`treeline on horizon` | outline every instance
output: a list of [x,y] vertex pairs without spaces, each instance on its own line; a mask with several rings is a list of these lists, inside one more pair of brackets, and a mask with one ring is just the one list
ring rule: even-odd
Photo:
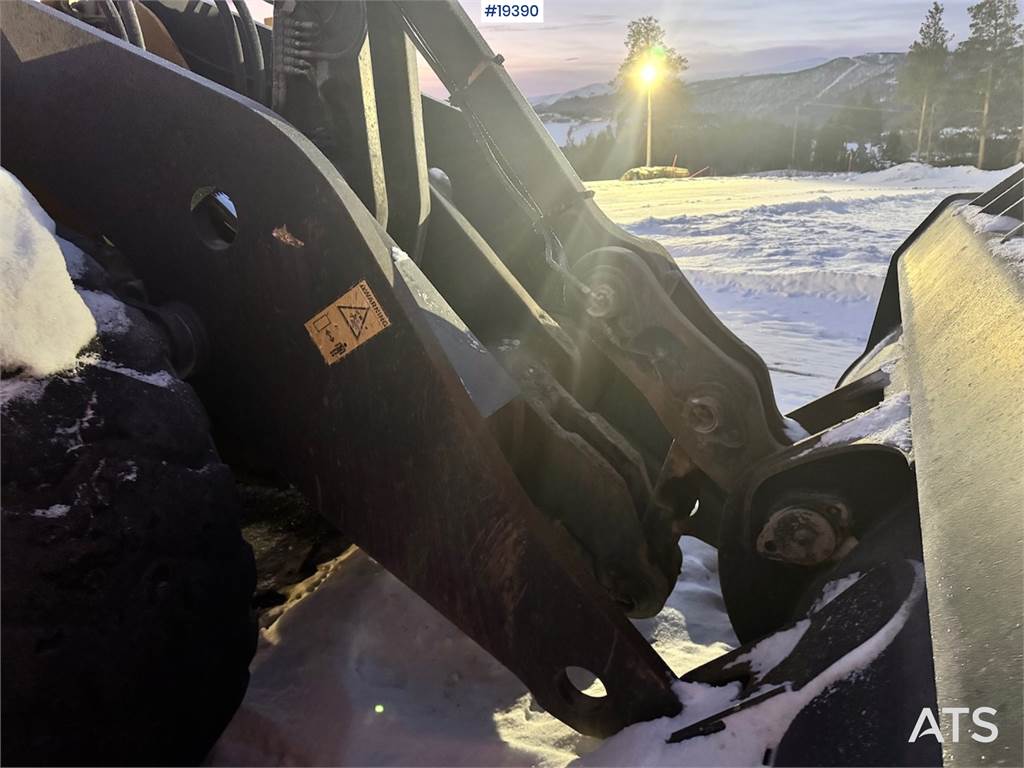
[[694,172],[706,167],[715,174],[728,175],[789,168],[824,172],[876,170],[913,159],[937,165],[975,165],[985,168],[1005,168],[1021,160],[1024,149],[1024,52],[1017,0],[981,0],[969,8],[970,36],[952,48],[952,36],[943,25],[943,6],[934,1],[897,75],[896,102],[882,107],[867,94],[817,122],[808,116],[795,123],[733,114],[708,114],[692,110],[688,90],[680,78],[687,61],[664,42],[665,31],[649,16],[630,23],[626,41],[627,55],[616,79],[616,111],[612,127],[562,149],[581,178],[589,180],[618,178],[629,168],[644,164],[645,97],[629,85],[629,74],[651,49],[668,52],[668,81],[654,92],[655,108],[652,165],[678,165]]

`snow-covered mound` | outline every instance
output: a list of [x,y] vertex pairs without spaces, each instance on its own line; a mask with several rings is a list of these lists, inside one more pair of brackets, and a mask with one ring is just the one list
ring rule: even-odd
[[[110,288],[100,266],[75,245],[54,235],[55,223],[15,176],[0,168],[0,360],[4,375],[0,385],[0,404],[23,398],[38,399],[54,378],[77,376],[84,369],[92,366],[154,386],[171,388],[177,380],[159,364],[164,354],[157,339],[152,339],[151,358],[140,370],[118,364],[103,353],[102,346],[128,333],[132,325],[127,306],[113,295],[83,286]],[[90,343],[100,334],[99,351]]]
[[664,178],[670,179],[679,178],[685,178],[689,177],[690,173],[689,169],[676,166],[638,166],[627,170],[620,178],[620,181],[643,181]]
[[815,178],[851,182],[862,186],[893,187],[914,187],[934,189],[947,189],[966,192],[972,191],[981,192],[1012,173],[1015,167],[997,171],[981,170],[973,166],[936,167],[922,163],[908,162],[882,170],[864,173],[830,173],[826,174],[804,171],[780,170],[751,174],[752,177],[769,178]]
[[92,314],[72,284],[61,248],[54,235],[55,223],[17,178],[4,169],[0,169],[0,318],[0,367],[6,372],[20,370],[31,376],[45,376],[74,367],[78,352],[96,335],[96,324]]

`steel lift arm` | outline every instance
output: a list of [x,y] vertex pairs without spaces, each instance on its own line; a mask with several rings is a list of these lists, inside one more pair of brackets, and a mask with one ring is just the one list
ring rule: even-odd
[[[186,304],[198,335],[209,340],[205,363],[190,379],[208,409],[220,451],[233,463],[272,470],[299,487],[322,514],[523,680],[546,710],[583,733],[604,737],[634,722],[678,713],[673,674],[626,617],[657,613],[678,575],[680,534],[699,534],[719,546],[723,593],[742,648],[685,676],[689,681],[742,684],[736,706],[671,736],[677,742],[725,729],[736,713],[805,684],[898,619],[902,628],[874,664],[907,683],[883,696],[871,674],[833,692],[835,712],[861,713],[865,699],[884,700],[885,733],[840,747],[814,741],[828,719],[812,706],[801,713],[771,759],[928,764],[942,760],[934,748],[892,736],[936,698],[930,623],[950,614],[926,605],[921,548],[947,557],[950,545],[932,520],[919,524],[918,491],[931,504],[948,490],[942,456],[924,450],[925,482],[920,482],[908,447],[859,430],[863,413],[908,391],[914,399],[914,432],[943,431],[917,402],[940,402],[936,355],[964,350],[937,342],[902,291],[920,292],[928,318],[954,315],[923,267],[947,232],[981,252],[957,223],[916,234],[896,255],[866,354],[833,392],[783,418],[777,409],[765,363],[711,313],[662,247],[622,231],[601,212],[456,0],[275,3],[273,32],[259,24],[242,52],[226,3],[145,0],[140,7],[166,29],[170,52],[156,56],[40,3],[0,2],[4,120],[0,124],[2,160],[46,204],[88,236],[104,237],[127,256],[156,303]],[[753,670],[742,661],[754,642],[809,616],[805,638],[775,670]],[[417,50],[450,91],[449,105],[419,95]],[[988,388],[974,415],[1021,413],[1007,391]],[[868,574],[824,609],[813,602],[829,579]],[[1021,315],[1002,276],[986,271],[1011,326]],[[608,695],[589,697],[568,676],[574,666],[600,677]],[[1016,215],[1018,178],[983,201]],[[896,352],[900,329],[919,353],[905,366]],[[943,685],[968,685],[941,662]],[[960,395],[979,382],[967,375],[955,385]]]

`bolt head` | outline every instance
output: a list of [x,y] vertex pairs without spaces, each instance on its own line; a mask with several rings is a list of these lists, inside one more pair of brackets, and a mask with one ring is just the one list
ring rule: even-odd
[[840,542],[838,534],[826,518],[816,510],[798,506],[790,506],[778,510],[771,516],[759,534],[756,545],[758,552],[767,558],[799,565],[811,566],[823,563],[833,556]]
[[715,431],[719,425],[719,404],[716,398],[708,396],[691,397],[687,403],[687,421],[693,430],[701,434],[709,434]]
[[586,312],[592,317],[599,319],[607,319],[615,316],[618,312],[620,301],[616,291],[610,284],[603,283],[592,286],[588,298]]

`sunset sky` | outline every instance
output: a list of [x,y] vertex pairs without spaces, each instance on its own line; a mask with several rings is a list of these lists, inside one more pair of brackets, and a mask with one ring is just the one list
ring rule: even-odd
[[[530,96],[563,91],[612,78],[624,54],[625,29],[630,19],[650,14],[659,19],[668,32],[666,40],[690,60],[689,79],[769,71],[778,66],[869,52],[906,50],[915,38],[931,0],[852,0],[843,3],[824,0],[783,0],[771,3],[752,0],[652,0],[546,0],[544,24],[480,25],[481,31],[493,49],[506,57],[506,66],[522,90]],[[944,3],[947,27],[955,34],[954,44],[965,37],[968,31],[967,0],[950,0]],[[470,17],[479,24],[480,0],[460,0]]]
[[[905,51],[914,40],[931,0],[849,0],[841,3],[824,0],[780,0],[773,2],[745,0],[546,0],[544,24],[481,24],[481,31],[493,49],[506,57],[506,66],[523,92],[530,96],[556,93],[597,82],[606,82],[613,76],[623,56],[625,30],[629,20],[649,14],[658,18],[666,29],[668,42],[690,59],[689,79],[748,74],[813,65],[826,58],[880,51]],[[944,4],[947,27],[955,34],[954,45],[965,37],[968,31],[967,0],[948,0]],[[460,0],[471,19],[480,24],[480,0]],[[262,0],[247,0],[258,19],[270,15],[270,5]],[[437,80],[423,73],[423,89],[440,96]]]

